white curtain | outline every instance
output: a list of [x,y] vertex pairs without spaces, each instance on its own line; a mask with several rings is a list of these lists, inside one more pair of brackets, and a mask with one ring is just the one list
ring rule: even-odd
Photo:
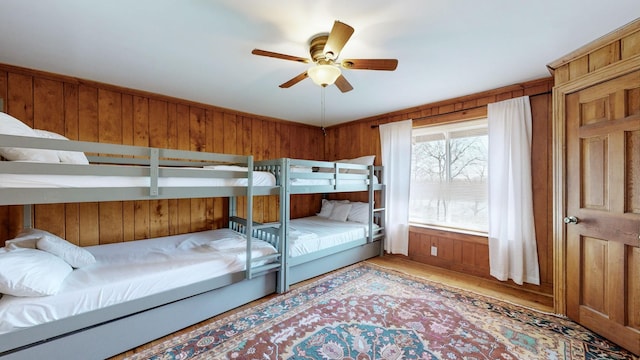
[[529,98],[525,96],[488,105],[489,161],[489,240],[490,274],[503,282],[510,278],[520,286],[524,282],[540,285],[539,270],[533,212],[531,165],[531,154],[532,122]]
[[408,255],[409,220],[409,190],[411,169],[412,119],[385,124],[379,126],[381,142],[382,162],[384,169],[384,182],[386,186],[385,206],[386,210],[386,219],[385,223],[386,231],[385,248],[386,252]]

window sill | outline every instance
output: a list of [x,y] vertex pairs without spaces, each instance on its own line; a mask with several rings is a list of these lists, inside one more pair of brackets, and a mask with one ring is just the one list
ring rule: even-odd
[[435,230],[440,231],[444,231],[469,235],[484,237],[488,237],[488,233],[485,232],[469,230],[452,228],[448,227],[444,227],[432,225],[428,225],[416,223],[409,223],[410,227],[421,228]]

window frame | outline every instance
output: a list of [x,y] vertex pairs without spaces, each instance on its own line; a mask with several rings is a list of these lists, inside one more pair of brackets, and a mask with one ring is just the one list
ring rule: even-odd
[[[481,132],[488,135],[488,117],[485,115],[467,119],[461,119],[457,121],[433,123],[428,125],[414,126],[411,142],[414,146],[416,137],[423,136],[435,136],[440,133],[468,132],[472,132],[477,129],[482,129]],[[441,224],[416,221],[415,217],[411,219],[411,208],[409,211],[410,217],[409,224],[412,226],[439,230],[465,234],[475,235],[484,237],[488,235],[488,228],[489,224],[487,219],[485,230],[481,230],[470,227],[469,228],[452,226]],[[447,154],[446,168],[445,173],[449,182],[451,180],[451,164],[450,143],[451,139],[466,137],[464,136],[444,136],[445,143],[444,147]],[[414,176],[414,159],[412,159],[411,179],[413,184]],[[486,159],[488,163],[488,136],[487,139],[487,148]],[[488,186],[488,173],[485,177]]]

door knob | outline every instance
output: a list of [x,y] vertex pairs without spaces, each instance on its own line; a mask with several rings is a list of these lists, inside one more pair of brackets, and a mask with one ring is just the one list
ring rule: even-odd
[[564,223],[567,224],[576,224],[580,221],[579,220],[577,217],[573,216],[568,216],[564,218]]

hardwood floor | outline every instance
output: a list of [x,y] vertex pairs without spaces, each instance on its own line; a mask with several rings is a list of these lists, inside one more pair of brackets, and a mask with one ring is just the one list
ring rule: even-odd
[[[409,260],[405,256],[391,255],[370,259],[367,262],[425,279],[474,292],[545,312],[552,312],[552,298],[544,295],[531,293],[485,279],[462,274]],[[137,353],[173,337],[193,330],[203,325],[214,321],[220,318],[266,301],[278,295],[274,294],[222,314],[173,334],[111,358],[111,360],[120,360]],[[293,289],[314,280],[312,279],[292,286]]]
[[499,282],[468,275],[413,261],[401,255],[385,255],[387,256],[370,259],[367,261],[377,265],[390,268],[411,275],[423,278],[450,286],[463,289],[534,309],[544,312],[553,312],[553,298],[548,295],[535,293],[519,289],[506,283]]

